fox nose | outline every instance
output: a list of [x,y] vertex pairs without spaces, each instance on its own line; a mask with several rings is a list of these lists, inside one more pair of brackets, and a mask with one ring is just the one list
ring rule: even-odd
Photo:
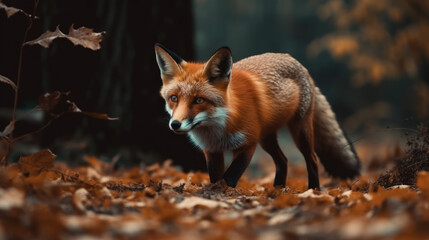
[[176,130],[180,128],[181,124],[182,123],[177,120],[173,120],[170,124],[170,127],[174,130]]

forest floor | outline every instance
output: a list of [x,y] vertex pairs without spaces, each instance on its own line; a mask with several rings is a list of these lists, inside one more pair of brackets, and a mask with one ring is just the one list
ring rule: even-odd
[[170,161],[145,167],[114,170],[112,165],[93,157],[86,157],[87,166],[71,167],[61,162],[54,162],[55,155],[47,150],[22,158],[18,162],[0,170],[0,239],[187,239],[302,239],[429,239],[429,173],[422,171],[418,173],[416,186],[402,185],[385,188],[374,184],[380,173],[365,171],[362,176],[352,181],[337,181],[321,173],[321,190],[308,190],[305,166],[291,164],[286,188],[272,187],[273,173],[263,177],[243,177],[236,188],[227,187],[224,183],[210,184],[208,174],[197,172],[185,173],[172,166]]

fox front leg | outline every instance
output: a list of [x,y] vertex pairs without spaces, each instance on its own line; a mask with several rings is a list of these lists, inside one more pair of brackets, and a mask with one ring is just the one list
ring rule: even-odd
[[224,157],[223,152],[217,152],[213,153],[205,151],[204,150],[204,154],[206,159],[207,168],[210,178],[210,182],[213,183],[217,182],[222,179],[224,172]]
[[233,160],[231,164],[226,171],[223,177],[229,187],[236,187],[238,181],[248,166],[256,148],[256,145],[243,149],[240,149],[233,152]]

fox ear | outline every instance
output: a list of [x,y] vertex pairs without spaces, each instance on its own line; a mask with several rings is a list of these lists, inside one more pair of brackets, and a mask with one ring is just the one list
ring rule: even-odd
[[164,47],[164,46],[158,43],[156,44],[155,45],[155,49],[156,59],[161,73],[161,77],[165,83],[166,80],[172,77],[177,73],[180,73],[182,70],[180,66],[180,64],[184,63],[184,60],[178,56],[178,55]]
[[205,75],[208,77],[210,82],[213,83],[217,82],[219,80],[223,80],[229,82],[233,63],[232,58],[231,50],[227,47],[222,47],[215,52],[205,65],[203,70]]

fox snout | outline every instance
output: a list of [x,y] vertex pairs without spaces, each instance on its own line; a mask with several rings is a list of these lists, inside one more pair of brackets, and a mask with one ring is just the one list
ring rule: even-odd
[[203,126],[224,127],[226,122],[228,111],[226,108],[216,108],[213,114],[206,112],[202,112],[198,113],[195,117],[189,117],[185,118],[181,121],[177,119],[181,119],[174,114],[173,113],[169,123],[169,128],[174,132],[178,134],[182,134],[187,133],[195,128]]
[[180,134],[181,133],[185,133],[188,132],[183,129],[181,129],[183,121],[182,122],[178,120],[176,120],[172,118],[171,117],[169,124],[169,126],[170,130],[171,130],[176,133]]
[[178,134],[184,134],[189,132],[190,131],[200,123],[198,122],[193,121],[193,119],[185,119],[182,121],[181,121],[171,118],[169,124],[169,128],[174,132]]

